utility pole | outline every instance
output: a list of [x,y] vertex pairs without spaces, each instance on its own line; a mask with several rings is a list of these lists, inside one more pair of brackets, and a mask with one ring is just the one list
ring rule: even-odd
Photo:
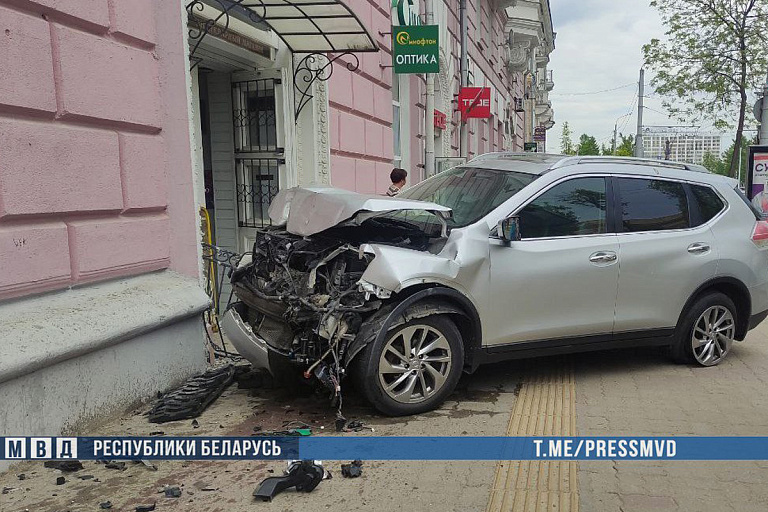
[[[467,56],[468,34],[467,5],[467,0],[460,0],[459,4],[460,18],[460,86],[463,87],[468,87],[468,61]],[[460,120],[460,156],[467,158],[469,150],[468,127],[466,121]]]
[[[435,130],[434,126],[435,94],[434,88],[435,80],[434,73],[426,73],[426,80],[425,122],[425,170],[426,178],[432,177],[435,173]],[[425,6],[426,12],[426,25],[434,25],[434,19],[433,0],[426,0]]]
[[643,122],[642,123],[643,109],[644,85],[644,69],[641,68],[640,73],[638,97],[638,104],[637,127],[635,141],[635,157],[643,158],[644,154],[642,130]]
[[765,82],[763,89],[762,106],[761,119],[760,130],[758,136],[758,143],[762,145],[768,145],[768,75]]
[[617,123],[616,121],[614,128],[613,136],[612,151],[612,155],[616,156],[617,144]]

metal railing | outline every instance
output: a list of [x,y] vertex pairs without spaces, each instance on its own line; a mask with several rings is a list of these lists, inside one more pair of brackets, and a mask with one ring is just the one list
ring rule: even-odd
[[279,190],[279,180],[278,176],[279,160],[275,158],[236,158],[236,187],[238,222],[239,227],[261,228],[271,225],[268,213],[268,206]]

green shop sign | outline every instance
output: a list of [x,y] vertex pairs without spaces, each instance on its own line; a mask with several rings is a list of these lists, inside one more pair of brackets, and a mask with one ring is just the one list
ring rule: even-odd
[[421,26],[393,26],[393,51],[394,71],[399,74],[416,73],[439,73],[439,29],[437,25],[423,25]]

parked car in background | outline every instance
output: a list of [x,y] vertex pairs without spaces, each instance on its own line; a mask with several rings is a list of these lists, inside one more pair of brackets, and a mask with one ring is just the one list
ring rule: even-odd
[[338,401],[344,377],[351,377],[376,409],[391,415],[415,414],[435,408],[453,391],[462,372],[474,372],[480,364],[513,358],[641,345],[667,345],[676,360],[699,366],[717,365],[768,313],[768,226],[737,187],[736,181],[688,164],[627,158],[502,153],[485,155],[417,184],[394,198],[367,196],[329,188],[282,190],[269,209],[274,227],[258,233],[250,263],[235,271],[231,283],[239,301],[227,313],[222,326],[238,350],[256,366],[284,372],[286,364],[300,366],[305,376],[323,384]]

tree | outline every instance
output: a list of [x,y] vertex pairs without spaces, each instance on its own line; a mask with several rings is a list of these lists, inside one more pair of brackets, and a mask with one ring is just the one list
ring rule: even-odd
[[570,127],[567,121],[563,123],[561,139],[561,150],[562,154],[569,155],[575,155],[576,153],[572,140],[572,132]]
[[595,137],[585,134],[580,135],[579,143],[576,149],[576,154],[581,155],[600,155],[600,148],[597,143]]
[[[643,47],[645,65],[656,74],[650,83],[664,99],[664,106],[672,114],[683,120],[708,119],[720,130],[737,122],[735,146],[741,149],[747,104],[747,94],[761,83],[768,65],[768,3],[763,0],[651,0],[651,5],[659,10],[666,28],[667,41],[653,39]],[[729,175],[735,177],[738,163],[738,155],[735,151],[729,163]]]
[[617,144],[616,153],[617,156],[634,156],[634,135],[630,134],[631,135],[625,136],[620,133],[619,136],[621,142]]
[[[722,175],[729,175],[730,167],[730,163],[734,158],[734,153],[736,154],[735,159],[737,163],[737,170],[739,162],[739,156],[735,149],[735,139],[728,148],[720,155],[718,155],[708,152],[703,155],[702,165],[711,172]],[[757,137],[742,145],[742,149],[740,175],[743,182],[746,182],[746,175],[748,164],[748,144],[757,144]]]

